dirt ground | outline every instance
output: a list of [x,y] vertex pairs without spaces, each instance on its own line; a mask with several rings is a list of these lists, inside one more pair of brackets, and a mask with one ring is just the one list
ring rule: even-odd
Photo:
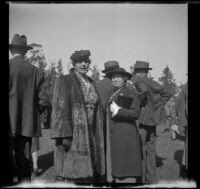
[[[158,181],[175,181],[180,179],[180,175],[181,173],[180,168],[180,164],[182,160],[183,154],[184,145],[183,141],[176,139],[177,140],[172,140],[168,131],[162,132],[161,133],[162,127],[158,125],[157,130],[157,175]],[[39,160],[38,165],[39,163],[40,173],[39,178],[45,181],[51,182],[54,181],[54,176],[55,178],[53,165],[54,147],[54,142],[50,137],[50,131],[49,129],[41,131],[43,132],[43,137],[40,138],[40,145]]]

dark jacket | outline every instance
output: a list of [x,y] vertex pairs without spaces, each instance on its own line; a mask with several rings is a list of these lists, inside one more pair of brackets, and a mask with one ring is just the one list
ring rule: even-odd
[[[69,75],[63,75],[56,79],[53,96],[52,106],[51,125],[51,135],[52,139],[72,138],[71,148],[67,152],[63,150],[62,146],[57,146],[55,153],[55,165],[54,163],[55,171],[57,176],[72,178],[84,178],[94,176],[93,171],[91,167],[91,155],[90,157],[91,150],[89,145],[90,143],[87,118],[86,106],[82,89],[81,84],[73,70]],[[96,107],[96,112],[95,123],[93,126],[95,139],[96,149],[96,155],[97,159],[96,170],[99,175],[105,174],[105,161],[104,146],[103,123],[103,115],[102,109],[99,101]],[[92,80],[89,81],[93,84]]]
[[163,88],[159,83],[145,76],[144,77],[139,79],[136,83],[136,87],[139,93],[139,95],[141,106],[141,112],[139,122],[140,123],[144,125],[148,125],[153,126],[161,124],[165,122],[166,120],[166,113],[164,107],[164,106],[170,98],[171,97],[170,93]]
[[[111,175],[118,177],[141,176],[141,146],[139,138],[139,134],[137,129],[136,122],[140,115],[140,103],[138,98],[133,88],[124,85],[118,93],[114,98],[109,99],[107,107],[107,126],[106,124],[107,131],[107,151],[106,155],[107,161],[107,180],[111,182]],[[110,107],[110,103],[114,100],[115,102],[119,95],[124,95],[122,96],[133,98],[132,102],[129,108],[121,108],[118,112],[115,117],[111,117]],[[112,95],[113,91],[109,94]]]
[[109,92],[113,87],[112,81],[110,79],[106,78],[105,78],[101,80],[97,83],[97,87],[100,97],[101,103],[105,111],[106,104],[108,100],[109,96]]
[[9,113],[11,125],[11,136],[21,135],[29,137],[36,136],[41,136],[40,115],[44,109],[48,104],[48,100],[45,94],[44,85],[44,76],[41,70],[36,67],[25,61],[24,56],[18,55],[9,60]]

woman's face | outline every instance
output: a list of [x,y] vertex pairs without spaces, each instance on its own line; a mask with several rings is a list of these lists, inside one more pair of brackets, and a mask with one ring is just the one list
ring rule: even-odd
[[78,62],[76,62],[74,67],[76,71],[80,74],[86,74],[88,72],[89,66],[89,62],[83,61],[85,60],[81,60]]
[[124,77],[120,74],[113,74],[111,78],[113,85],[118,88],[122,87],[124,84]]

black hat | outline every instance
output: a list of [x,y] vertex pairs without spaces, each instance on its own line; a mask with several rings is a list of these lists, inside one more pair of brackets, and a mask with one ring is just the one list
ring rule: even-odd
[[119,68],[119,63],[117,61],[111,60],[112,61],[108,61],[104,63],[104,67],[105,69],[101,72],[105,73],[112,70],[116,68]]
[[27,45],[27,39],[25,35],[21,35],[21,36],[18,34],[14,34],[13,38],[12,39],[11,44],[9,44],[9,47],[19,47],[17,48],[21,47],[20,48],[28,50],[33,49],[31,46]]
[[88,59],[90,55],[91,55],[89,50],[81,50],[79,51],[75,51],[70,57],[71,60],[74,61]]
[[128,72],[125,72],[127,71],[123,68],[119,67],[120,68],[116,68],[112,70],[107,72],[106,75],[108,78],[111,78],[113,74],[117,74],[115,73],[121,74],[125,76],[129,79],[131,79],[132,76],[133,75]]
[[153,68],[149,68],[149,63],[144,61],[136,61],[135,65],[134,66],[134,70],[139,69],[153,70],[151,69]]

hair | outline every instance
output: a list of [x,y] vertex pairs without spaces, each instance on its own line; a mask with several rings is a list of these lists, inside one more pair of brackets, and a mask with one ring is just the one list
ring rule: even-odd
[[27,52],[28,50],[24,48],[19,47],[15,47],[11,46],[10,48],[11,54],[16,54],[16,53],[24,56]]
[[90,64],[91,63],[91,59],[87,58],[83,58],[85,59],[73,60],[72,59],[72,63],[74,67],[76,63],[79,63],[83,61]]

